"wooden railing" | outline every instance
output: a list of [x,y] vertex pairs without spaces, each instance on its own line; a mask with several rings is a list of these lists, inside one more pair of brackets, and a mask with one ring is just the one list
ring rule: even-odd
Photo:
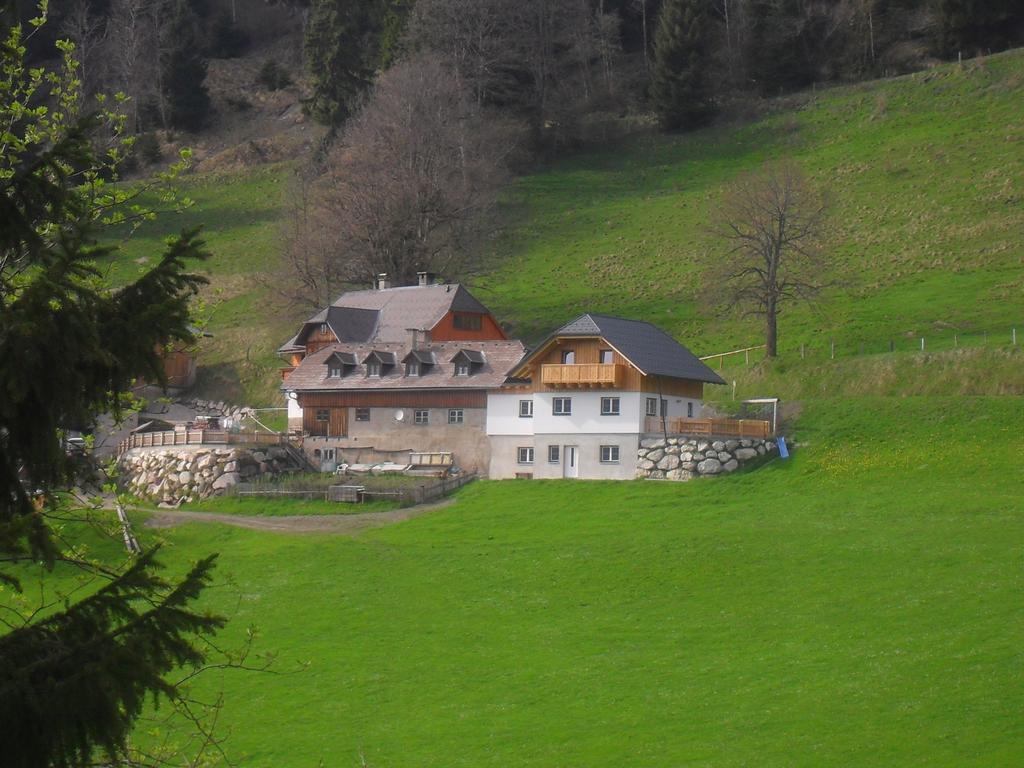
[[285,437],[275,433],[251,432],[231,433],[224,430],[197,429],[193,430],[181,430],[141,433],[131,435],[118,445],[118,455],[134,448],[172,446],[218,444],[259,444],[278,445],[285,442]]
[[623,377],[624,366],[620,364],[546,364],[541,366],[541,381],[543,385],[572,387],[585,386],[604,386],[613,387],[619,385]]
[[[669,435],[681,435],[756,438],[766,438],[771,436],[770,421],[749,419],[699,419],[669,418],[666,425]],[[648,416],[645,420],[645,432],[651,434],[662,434],[664,429],[661,418]]]

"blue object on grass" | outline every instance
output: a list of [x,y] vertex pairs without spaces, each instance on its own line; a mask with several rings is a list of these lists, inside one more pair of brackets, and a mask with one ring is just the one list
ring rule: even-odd
[[784,436],[777,437],[777,443],[779,451],[780,458],[785,459],[789,457],[789,453]]

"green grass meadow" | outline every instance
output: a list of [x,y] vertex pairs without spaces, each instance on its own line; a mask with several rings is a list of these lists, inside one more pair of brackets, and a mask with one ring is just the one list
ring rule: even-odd
[[[758,321],[700,302],[706,269],[721,256],[722,246],[708,231],[727,184],[771,159],[793,158],[833,200],[824,279],[830,285],[815,304],[790,308],[780,320],[780,343],[785,354],[809,344],[819,354],[835,339],[841,354],[882,350],[890,340],[913,348],[921,335],[947,349],[957,333],[977,345],[984,334],[1006,341],[1014,325],[1024,336],[1024,194],[1024,51],[1019,50],[893,79],[802,94],[766,103],[763,116],[680,136],[641,133],[610,147],[573,154],[516,180],[503,205],[504,232],[488,247],[489,272],[470,281],[477,295],[528,344],[579,313],[595,310],[649,319],[668,330],[701,355],[762,342]],[[195,206],[142,227],[110,269],[111,277],[121,281],[159,250],[166,236],[201,223],[214,258],[202,268],[212,279],[202,311],[214,336],[202,343],[199,389],[202,396],[278,405],[275,351],[307,313],[280,305],[257,275],[278,270],[292,166],[283,164],[230,173],[193,175],[180,186]]]
[[223,688],[229,702],[221,717],[233,758],[245,766],[474,766],[1015,765],[1024,760],[1021,552],[1024,540],[1024,399],[1017,397],[858,398],[808,401],[794,437],[801,444],[793,459],[727,478],[690,482],[478,482],[462,490],[450,508],[355,536],[270,534],[205,523],[143,533],[148,544],[161,539],[172,570],[211,551],[221,552],[217,583],[202,604],[232,617],[220,642],[238,643],[250,623],[260,627],[259,649],[278,653],[276,669],[295,674],[219,673],[204,680],[206,694]]

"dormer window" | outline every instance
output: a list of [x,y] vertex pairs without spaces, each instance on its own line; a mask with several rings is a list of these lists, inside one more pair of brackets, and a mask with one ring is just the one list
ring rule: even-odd
[[335,351],[325,361],[328,370],[327,374],[328,378],[343,378],[354,370],[357,364],[357,360],[353,354]]
[[462,349],[453,357],[451,361],[454,365],[454,372],[455,376],[470,376],[482,368],[485,362],[484,353],[478,350]]
[[405,356],[402,361],[405,365],[406,376],[411,377],[417,377],[425,375],[430,372],[433,366],[436,362],[433,352],[427,349],[414,349]]
[[392,352],[385,352],[376,350],[369,353],[363,362],[366,367],[366,376],[372,378],[378,378],[389,373],[392,368],[397,364],[397,356]]

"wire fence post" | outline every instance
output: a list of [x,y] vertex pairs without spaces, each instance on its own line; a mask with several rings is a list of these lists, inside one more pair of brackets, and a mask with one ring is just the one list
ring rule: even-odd
[[801,344],[800,349],[801,360],[805,358],[805,348],[804,344]]
[[922,352],[925,351],[925,338],[922,336],[920,339],[920,349]]
[[830,341],[830,355],[831,359],[835,359],[835,344],[834,339]]
[[954,334],[954,348],[957,348],[958,346],[958,335],[956,334]]

